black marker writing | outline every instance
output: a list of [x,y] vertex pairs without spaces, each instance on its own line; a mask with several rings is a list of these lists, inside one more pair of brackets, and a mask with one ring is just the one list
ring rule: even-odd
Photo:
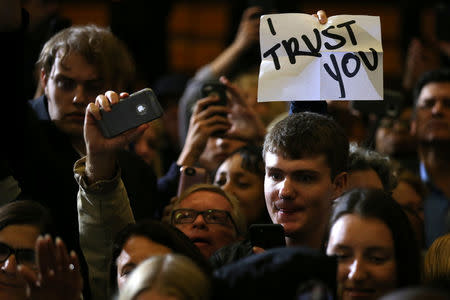
[[272,35],[276,35],[275,29],[274,29],[271,18],[268,18],[267,21],[270,31],[271,31]]

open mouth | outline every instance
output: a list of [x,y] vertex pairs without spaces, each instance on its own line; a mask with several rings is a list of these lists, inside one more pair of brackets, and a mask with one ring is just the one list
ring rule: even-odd
[[210,244],[209,240],[202,238],[194,238],[190,240],[197,246],[208,245]]

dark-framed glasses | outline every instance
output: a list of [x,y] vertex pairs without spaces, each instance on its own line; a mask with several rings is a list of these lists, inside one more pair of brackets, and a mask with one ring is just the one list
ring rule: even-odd
[[15,256],[16,260],[18,264],[22,264],[27,266],[34,267],[36,266],[36,258],[35,251],[32,249],[15,249],[4,243],[0,242],[0,263],[1,263],[5,262],[13,253]]
[[211,209],[203,211],[199,211],[192,209],[177,209],[172,212],[172,224],[188,224],[193,223],[199,214],[201,214],[206,223],[211,224],[215,224],[228,225],[230,224],[228,220],[230,220],[232,224],[237,228],[229,212],[222,210]]

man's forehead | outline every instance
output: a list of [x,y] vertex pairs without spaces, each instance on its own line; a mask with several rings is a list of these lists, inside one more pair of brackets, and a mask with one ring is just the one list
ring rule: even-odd
[[304,168],[329,168],[325,154],[309,155],[301,156],[303,157],[293,159],[285,157],[280,153],[267,152],[265,157],[266,163],[266,168],[272,168],[289,167],[289,169]]
[[231,203],[222,195],[218,193],[212,191],[204,190],[199,190],[190,194],[180,201],[179,206],[181,208],[191,208],[196,209],[202,207],[201,209],[212,209],[231,210]]
[[449,98],[450,96],[450,81],[445,81],[447,82],[431,82],[423,86],[423,87],[420,92],[419,97],[419,101],[431,98],[441,97],[445,97]]
[[96,66],[88,62],[81,54],[74,52],[70,52],[65,54],[61,51],[59,51],[56,56],[55,61],[52,67],[51,74],[54,75],[60,73],[69,77],[83,77],[82,80],[97,80],[99,76],[98,75],[99,73]]

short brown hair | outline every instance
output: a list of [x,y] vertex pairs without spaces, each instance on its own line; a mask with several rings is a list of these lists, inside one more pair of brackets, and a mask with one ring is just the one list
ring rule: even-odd
[[57,55],[62,55],[62,60],[68,55],[72,53],[76,53],[84,57],[89,64],[93,65],[102,76],[108,89],[117,90],[121,90],[130,89],[135,78],[135,64],[131,54],[124,43],[111,33],[108,29],[93,25],[87,25],[83,26],[73,26],[65,29],[56,34],[46,42],[41,52],[36,66],[48,76],[55,61]]
[[330,174],[332,179],[340,173],[347,170],[347,164],[349,152],[349,141],[344,131],[334,120],[329,117],[315,113],[309,112],[304,112],[300,113],[293,113],[275,124],[266,136],[264,143],[263,156],[268,152],[280,155],[286,159],[300,159],[306,157],[311,157],[323,154],[325,155],[327,163],[331,170]]

